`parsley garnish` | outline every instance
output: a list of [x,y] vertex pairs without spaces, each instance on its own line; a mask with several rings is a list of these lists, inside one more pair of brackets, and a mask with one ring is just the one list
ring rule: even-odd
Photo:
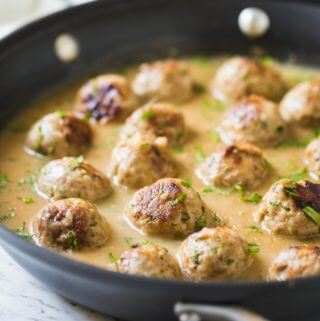
[[192,183],[187,179],[185,179],[181,181],[182,185],[186,187],[187,188],[191,188],[192,187]]
[[141,120],[144,121],[145,121],[156,116],[156,112],[152,110],[148,110],[150,111],[145,111],[141,116]]
[[21,200],[26,204],[30,204],[34,203],[34,199],[31,197],[19,197],[17,198]]
[[305,206],[307,207],[303,208],[303,212],[317,224],[320,225],[320,213],[310,206]]
[[297,181],[304,180],[308,178],[308,173],[306,168],[304,166],[303,168],[295,171],[291,173],[282,176],[279,178],[287,178],[292,180],[293,181]]
[[192,257],[193,261],[196,265],[199,265],[200,263],[199,256],[200,258],[200,253],[196,250],[195,250]]
[[116,270],[119,271],[119,268],[117,260],[113,254],[114,253],[110,252],[108,254],[108,258],[111,263],[115,264]]
[[69,247],[71,249],[75,249],[75,250],[79,249],[79,244],[76,238],[75,237],[74,233],[71,231],[69,231],[67,235],[68,248]]
[[255,193],[248,195],[246,194],[244,189],[243,186],[239,185],[236,185],[235,188],[239,193],[240,194],[240,198],[242,201],[249,202],[258,203],[262,200],[262,196],[260,194],[256,193]]
[[85,158],[81,155],[77,157],[69,166],[70,169],[73,170],[79,167],[80,164],[83,163],[84,159]]
[[233,189],[224,189],[213,186],[209,186],[205,188],[200,192],[205,193],[213,192],[213,191],[220,195],[225,196],[229,196],[231,194],[232,190]]
[[38,126],[38,133],[37,138],[35,144],[35,150],[39,152],[41,150],[41,146],[44,138],[43,129],[42,131],[42,126]]
[[187,198],[187,195],[186,194],[182,194],[180,195],[175,199],[172,201],[171,200],[171,205],[173,206],[183,201]]
[[259,227],[258,227],[255,225],[251,225],[249,226],[248,227],[248,228],[255,232],[262,234],[262,232]]
[[0,172],[0,190],[4,188],[8,183],[9,182],[8,177],[6,173]]
[[11,211],[7,214],[1,214],[0,217],[0,222],[5,220],[8,219],[15,217],[16,214],[14,210],[9,210]]
[[196,163],[200,163],[204,161],[206,157],[205,153],[201,145],[197,144],[195,147],[195,151],[196,151],[195,155]]
[[260,249],[258,244],[253,242],[248,242],[248,254],[255,254],[259,253]]
[[18,235],[23,238],[27,240],[31,240],[32,238],[32,234],[26,233],[24,233],[25,227],[27,222],[23,221],[22,225],[15,230],[17,235]]

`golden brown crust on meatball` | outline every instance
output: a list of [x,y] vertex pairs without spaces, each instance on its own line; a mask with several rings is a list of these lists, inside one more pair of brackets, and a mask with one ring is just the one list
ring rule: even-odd
[[104,219],[99,213],[94,205],[85,200],[77,198],[70,198],[49,203],[35,216],[33,223],[33,229],[37,243],[42,246],[55,248],[64,250],[71,249],[80,249],[86,247],[96,247],[101,245],[106,242],[110,233],[108,225]]
[[179,237],[188,235],[193,232],[198,230],[205,226],[216,226],[222,223],[220,217],[209,210],[200,197],[190,186],[180,179],[164,178],[149,186],[143,188],[134,194],[126,210],[126,216],[134,226],[146,234],[153,235],[157,235],[173,237]]
[[280,112],[284,120],[288,122],[299,123],[303,125],[320,125],[320,79],[317,79],[306,82],[301,83],[292,88],[283,98],[280,104]]
[[166,60],[164,61],[158,61],[151,63],[141,65],[137,74],[133,80],[132,87],[133,92],[138,96],[146,99],[157,98],[161,100],[180,101],[190,98],[193,92],[193,84],[188,67],[184,62],[173,60]]
[[186,136],[186,130],[183,115],[174,108],[172,104],[156,103],[150,103],[134,112],[126,121],[126,123],[122,129],[121,134],[121,138],[124,139],[130,138],[138,132],[144,135],[150,135],[166,137],[170,146],[176,146],[181,144],[184,140]]
[[150,243],[145,244],[137,244],[133,245],[130,249],[122,253],[120,258],[119,267],[119,271],[125,273],[130,274],[141,275],[151,277],[164,278],[168,279],[175,278],[179,278],[181,274],[178,263],[176,261],[171,255],[166,248]]
[[124,77],[117,75],[110,74],[108,75],[102,75],[90,80],[81,87],[78,94],[76,105],[76,110],[93,120],[98,122],[103,123],[119,118],[123,112],[129,109],[130,102],[130,90],[127,81]]
[[37,188],[41,195],[53,200],[56,200],[66,198],[77,197],[93,201],[104,198],[112,192],[111,184],[108,177],[85,161],[84,162],[82,157],[74,158],[76,157],[65,157],[61,159],[51,161],[43,167],[37,180]]
[[260,222],[263,229],[270,233],[285,235],[290,235],[302,238],[306,238],[318,236],[320,232],[320,225],[312,219],[312,214],[307,214],[313,210],[319,212],[320,210],[320,184],[315,184],[308,181],[301,181],[297,182],[287,179],[282,179],[271,186],[269,190],[264,196],[260,206],[256,213],[254,215],[256,221]]
[[262,96],[273,101],[278,101],[284,94],[287,88],[287,86],[281,76],[276,70],[269,66],[265,66],[260,62],[251,59],[247,57],[235,57],[225,61],[217,71],[215,76],[212,82],[211,89],[213,96],[222,101],[234,101],[249,95],[254,94]]
[[305,151],[305,154],[304,161],[311,177],[319,181],[320,177],[320,137],[318,137],[311,141],[307,147]]
[[250,144],[244,143],[238,143],[236,144],[227,146],[221,149],[210,156],[201,164],[200,164],[196,170],[197,176],[207,185],[214,185],[218,187],[232,187],[237,185],[241,185],[245,188],[253,188],[259,185],[267,175],[269,168],[268,163],[264,157],[262,151],[258,148]]
[[251,96],[243,98],[234,104],[231,108],[227,110],[222,120],[220,128],[218,130],[223,141],[227,144],[238,142],[246,142],[254,144],[264,147],[269,146],[273,146],[281,142],[286,138],[287,130],[286,124],[279,114],[278,106],[272,102],[265,99],[259,96],[251,95]]
[[294,246],[282,251],[276,258],[269,269],[269,280],[274,281],[272,280],[282,281],[295,278],[302,277],[311,276],[320,274],[320,248],[316,246],[308,245],[310,246]]
[[252,261],[248,249],[248,244],[237,232],[227,227],[218,227],[214,228],[205,228],[200,231],[189,236],[181,245],[178,253],[181,269],[186,277],[193,280],[212,280],[231,279],[238,276],[251,265]]
[[92,139],[92,132],[90,126],[83,120],[78,118],[74,115],[60,112],[54,112],[56,113],[49,114],[37,121],[30,130],[27,137],[26,146],[32,152],[53,158],[59,158],[65,156],[77,156],[86,150]]
[[176,166],[175,162],[168,149],[167,145],[167,141],[165,138],[143,137],[140,135],[135,135],[134,137],[125,141],[120,141],[113,150],[110,165],[110,176],[113,177],[115,184],[122,185],[133,188],[138,188],[152,183],[161,178],[166,176],[173,177],[177,174]]

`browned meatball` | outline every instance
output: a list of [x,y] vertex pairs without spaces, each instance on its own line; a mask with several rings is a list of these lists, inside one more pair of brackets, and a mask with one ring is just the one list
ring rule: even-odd
[[141,275],[150,277],[165,278],[180,278],[180,270],[177,262],[170,254],[166,248],[150,243],[144,244],[138,244],[134,245],[128,250],[122,253],[120,258],[119,267],[119,271],[124,273],[131,274]]
[[315,184],[308,181],[301,181],[297,182],[287,179],[282,179],[271,186],[269,190],[264,196],[259,208],[254,215],[256,220],[261,223],[262,228],[267,232],[271,233],[296,236],[302,238],[314,237],[320,235],[320,223],[318,211],[320,213],[320,184]]
[[43,195],[47,198],[54,200],[73,197],[77,197],[86,199],[90,201],[93,201],[104,198],[110,194],[112,190],[109,178],[88,163],[84,161],[82,157],[75,158],[73,157],[65,157],[61,159],[51,161],[43,167],[37,180],[37,188],[41,195]]
[[121,113],[129,108],[130,94],[129,88],[126,80],[124,77],[110,74],[111,75],[102,75],[90,80],[80,88],[77,99],[76,110],[96,121],[103,123],[113,120],[119,117]]
[[274,69],[259,62],[246,57],[235,57],[225,61],[217,71],[211,86],[211,90],[214,97],[222,101],[234,101],[249,95],[254,94],[262,96],[273,101],[278,101],[284,94],[287,88],[286,84],[279,73]]
[[65,250],[70,249],[80,249],[86,247],[96,247],[101,245],[106,242],[110,233],[108,225],[95,206],[89,202],[85,200],[77,198],[70,198],[49,203],[35,216],[33,223],[33,229],[37,243],[42,246],[56,248]]
[[195,280],[215,280],[235,278],[250,266],[252,262],[248,249],[248,244],[237,232],[227,227],[217,227],[215,228],[205,228],[198,232],[191,235],[181,244],[178,255],[182,271],[186,277]]
[[120,141],[113,150],[110,165],[110,176],[113,177],[115,184],[122,185],[133,188],[138,188],[153,183],[158,179],[167,176],[172,177],[176,176],[176,164],[169,151],[167,145],[167,140],[164,138],[157,138],[143,137],[139,135],[135,135],[134,137],[125,141]]
[[251,95],[251,96],[242,98],[242,99],[234,104],[225,114],[222,120],[220,128],[218,130],[223,141],[227,144],[229,144],[242,141],[258,145],[263,147],[276,145],[286,138],[287,130],[286,124],[279,114],[278,106],[272,102],[265,99],[263,97]]
[[32,152],[53,158],[59,158],[65,156],[77,156],[85,151],[91,142],[92,136],[92,132],[90,126],[85,121],[78,118],[73,115],[60,112],[56,112],[45,116],[36,122],[28,133],[26,144],[27,149]]
[[180,101],[190,98],[193,92],[193,83],[187,65],[183,62],[172,60],[167,60],[165,61],[157,61],[153,63],[143,64],[140,66],[139,70],[132,83],[132,91],[138,96],[146,99],[157,98],[161,100]]
[[174,237],[179,237],[188,235],[193,232],[198,230],[205,226],[215,226],[221,224],[221,220],[218,215],[210,211],[201,199],[198,193],[181,179],[164,178],[149,186],[143,188],[134,194],[126,210],[126,216],[134,226],[146,234],[153,235],[158,235]]
[[265,178],[268,172],[269,166],[260,149],[250,144],[242,143],[238,143],[234,145],[230,145],[221,149],[206,159],[203,163],[199,165],[196,171],[197,176],[207,185],[214,185],[218,187],[232,187],[236,185],[240,185],[246,188],[253,188],[259,185]]
[[122,128],[121,135],[122,139],[126,139],[139,132],[143,135],[147,135],[162,136],[167,138],[169,145],[174,146],[180,145],[186,137],[186,132],[183,115],[179,112],[170,104],[158,103],[154,104],[150,103],[134,112],[126,121],[126,125]]
[[293,88],[285,95],[280,104],[280,112],[282,116],[285,121],[290,122],[299,123],[303,125],[320,125],[320,79],[310,81],[301,83],[297,85]]
[[318,180],[320,179],[320,137],[318,137],[311,141],[309,145],[307,147],[305,151],[305,154],[304,161],[308,169],[310,176],[315,179]]
[[302,277],[311,276],[320,274],[320,247],[310,245],[308,246],[294,246],[282,251],[276,258],[273,262],[269,270],[269,280],[273,280],[282,281],[295,278]]

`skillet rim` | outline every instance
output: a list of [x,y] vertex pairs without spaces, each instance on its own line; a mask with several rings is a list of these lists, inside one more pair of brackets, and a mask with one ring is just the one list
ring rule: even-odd
[[[131,275],[105,269],[70,258],[52,250],[44,248],[22,238],[0,223],[0,245],[5,244],[4,249],[13,248],[14,251],[23,252],[23,255],[29,255],[37,261],[36,264],[40,263],[54,267],[54,269],[85,279],[89,278],[95,282],[109,282],[131,286],[140,285],[143,281],[144,290],[150,289],[160,291],[169,287],[190,290],[201,290],[205,289],[218,290],[222,288],[231,291],[240,289],[280,289],[297,287],[302,286],[314,286],[316,281],[320,284],[320,276],[312,276],[283,281],[250,280],[218,281],[205,281],[197,282],[188,280],[170,279],[165,279],[135,275]],[[46,31],[50,22],[56,24],[62,19],[66,17],[71,18],[79,12],[85,11],[88,8],[93,10],[95,8],[106,2],[110,5],[121,7],[130,3],[131,6],[154,6],[172,2],[169,0],[155,0],[151,2],[144,0],[134,3],[129,0],[105,0],[103,1],[94,1],[71,7],[64,9],[34,20],[15,30],[0,40],[0,64],[2,57],[8,54],[17,47],[19,47],[19,40],[25,40],[33,32],[40,33]],[[268,0],[271,2],[290,4],[310,5],[320,8],[318,0]],[[245,6],[250,6],[247,2]]]

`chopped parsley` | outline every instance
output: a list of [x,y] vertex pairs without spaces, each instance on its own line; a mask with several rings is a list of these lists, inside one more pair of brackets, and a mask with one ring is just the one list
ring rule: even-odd
[[21,196],[23,197],[19,197],[17,198],[21,200],[26,204],[30,204],[34,203],[34,199],[31,197],[25,197]]
[[255,232],[262,234],[262,232],[258,226],[254,225],[250,225],[249,227],[248,225],[248,228]]
[[274,59],[270,56],[264,56],[261,61],[261,63],[265,66],[269,66],[273,64],[274,64]]
[[205,92],[206,90],[205,86],[199,83],[194,83],[192,89],[193,87],[193,91],[196,93],[200,93],[198,94]]
[[297,181],[304,180],[308,178],[308,172],[306,168],[304,167],[300,169],[288,174],[282,176],[279,178],[287,178],[292,180],[293,181]]
[[262,200],[262,196],[259,194],[255,192],[255,193],[248,195],[246,193],[242,185],[236,185],[235,188],[239,193],[240,195],[240,199],[245,202],[249,202],[258,203]]
[[63,118],[65,116],[65,112],[61,111],[57,111],[57,115],[61,118]]
[[193,253],[192,260],[193,258],[193,262],[196,263],[194,264],[198,266],[200,263],[199,256],[200,258],[200,254],[196,249]]
[[38,126],[38,131],[37,138],[35,144],[35,150],[39,152],[41,150],[41,146],[44,138],[43,129],[42,131],[42,126]]
[[271,206],[280,207],[286,210],[286,211],[290,211],[290,208],[286,206],[285,206],[280,202],[282,201],[269,201],[269,203]]
[[173,206],[183,201],[187,198],[187,195],[186,194],[182,194],[180,195],[175,199],[172,201],[171,200],[171,205]]
[[220,142],[221,139],[219,133],[215,130],[217,129],[213,129],[211,133],[211,138],[212,142],[216,143]]
[[234,263],[234,259],[229,258],[227,259],[226,259],[225,263],[228,265],[230,265]]
[[207,109],[218,111],[220,111],[221,112],[226,110],[226,106],[223,102],[219,101],[217,101],[214,103],[209,100],[210,99],[205,99],[203,102],[203,107],[205,107]]
[[195,226],[196,229],[200,229],[205,227],[207,226],[207,222],[205,214],[201,215],[196,221]]
[[9,182],[8,177],[6,173],[0,172],[0,190],[4,188],[8,183]]
[[118,263],[116,257],[112,254],[114,253],[110,252],[108,254],[108,258],[110,262],[111,263],[115,265],[117,271],[119,271],[119,268]]
[[248,254],[255,254],[259,253],[260,249],[258,244],[254,242],[248,242]]
[[78,241],[75,236],[73,232],[71,231],[69,231],[67,235],[67,238],[68,248],[76,250],[79,249],[79,245]]
[[70,169],[73,170],[77,168],[83,163],[84,159],[85,158],[81,155],[77,157],[69,166]]
[[8,214],[0,214],[0,222],[5,220],[8,219],[12,218],[16,216],[16,214],[14,210],[10,210]]
[[180,154],[184,152],[184,150],[182,146],[177,146],[179,147],[175,147],[171,149],[172,153],[175,154]]
[[192,183],[189,181],[191,180],[185,179],[181,181],[182,185],[186,187],[187,188],[191,188],[192,187]]
[[195,147],[195,157],[196,163],[200,163],[204,161],[206,157],[205,153],[201,145],[197,144]]
[[32,190],[36,189],[34,187],[36,182],[37,176],[38,175],[34,174],[29,177],[27,178],[21,178],[18,182],[18,184],[19,186],[27,184],[28,185],[29,185],[30,190],[34,191]]
[[27,240],[31,240],[33,236],[31,235],[33,234],[28,233],[24,233],[25,227],[26,227],[26,223],[27,222],[23,221],[22,225],[15,230],[16,234],[23,238]]
[[190,214],[186,211],[184,211],[181,216],[182,223],[183,222],[187,222],[190,218]]
[[209,187],[205,187],[202,191],[202,193],[216,192],[218,194],[224,196],[229,196],[231,193],[233,189],[226,189],[220,188],[213,186],[207,186]]
[[320,213],[314,209],[314,208],[310,206],[305,206],[307,207],[303,208],[303,212],[317,224],[320,225]]
[[141,120],[144,121],[146,121],[156,116],[156,112],[152,110],[148,110],[150,111],[145,111],[141,116]]

